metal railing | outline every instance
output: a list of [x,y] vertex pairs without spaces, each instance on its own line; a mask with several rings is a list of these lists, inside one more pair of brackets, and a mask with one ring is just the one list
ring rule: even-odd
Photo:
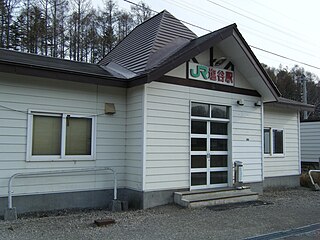
[[309,172],[308,172],[311,182],[313,185],[315,190],[319,191],[320,189],[319,185],[316,183],[314,181],[311,173],[313,172],[317,172],[320,173],[320,170],[309,170]]
[[12,210],[12,192],[13,194],[12,188],[12,184],[14,179],[19,177],[32,176],[51,175],[55,175],[67,173],[85,172],[94,171],[110,171],[113,173],[114,189],[114,200],[117,200],[117,177],[116,172],[114,169],[107,167],[101,167],[97,168],[81,168],[66,170],[45,171],[34,172],[18,173],[13,174],[9,179],[8,184],[8,208]]

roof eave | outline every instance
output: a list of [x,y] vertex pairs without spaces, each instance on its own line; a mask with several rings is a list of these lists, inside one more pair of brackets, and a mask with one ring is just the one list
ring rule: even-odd
[[277,98],[277,101],[264,103],[264,104],[268,106],[275,107],[288,108],[301,111],[308,111],[312,112],[315,111],[315,106],[310,104],[307,104],[296,101],[291,100],[281,97]]
[[92,73],[68,70],[35,65],[25,64],[17,62],[5,61],[0,61],[0,72],[13,73],[13,74],[34,76],[54,79],[61,80],[94,84],[106,85],[123,87],[127,87],[128,80],[105,76],[105,75],[96,74]]

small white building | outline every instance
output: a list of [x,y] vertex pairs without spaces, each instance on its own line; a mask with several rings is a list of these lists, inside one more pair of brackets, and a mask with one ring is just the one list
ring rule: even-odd
[[319,146],[320,142],[320,121],[318,120],[309,120],[311,121],[306,120],[300,123],[301,137],[301,159],[302,163],[305,163],[309,165],[313,165],[317,167],[319,167],[320,159],[320,150]]
[[[264,187],[285,185],[294,186],[299,185],[300,164],[299,109],[312,110],[313,106],[289,100],[283,98],[234,24],[203,36],[198,37],[167,11],[163,11],[136,28],[98,64],[81,63],[0,49],[0,202],[3,210],[7,208],[8,180],[13,174],[20,173],[99,167],[110,167],[116,170],[118,178],[119,199],[129,201],[129,207],[147,208],[172,202],[174,191],[232,187],[234,183],[233,166],[235,161],[243,161],[243,182],[261,193]],[[105,172],[66,173],[55,176],[34,176],[15,179],[13,185],[13,204],[19,212],[82,207],[105,207],[113,198],[113,176]]]

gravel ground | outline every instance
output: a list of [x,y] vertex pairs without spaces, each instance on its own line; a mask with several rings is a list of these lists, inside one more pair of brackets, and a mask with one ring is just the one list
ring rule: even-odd
[[[184,209],[174,205],[168,205],[146,210],[140,210],[117,213],[101,210],[67,213],[53,216],[35,217],[25,216],[13,222],[0,221],[0,239],[36,240],[41,239],[78,239],[149,239],[220,239],[241,239],[278,231],[286,230],[320,222],[320,193],[304,188],[265,192],[259,200],[268,204],[246,204],[221,208]],[[112,218],[116,220],[115,224],[102,227],[95,226],[94,219]],[[305,239],[314,239],[314,236],[319,236],[318,231],[308,235],[304,235]],[[288,239],[302,239],[303,237],[296,236]]]

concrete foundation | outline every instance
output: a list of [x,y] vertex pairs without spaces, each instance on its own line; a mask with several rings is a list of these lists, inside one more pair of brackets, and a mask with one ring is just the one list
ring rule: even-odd
[[15,207],[11,208],[5,209],[4,216],[4,220],[7,221],[12,221],[17,219],[17,212]]
[[269,188],[292,188],[300,186],[300,176],[298,175],[291,175],[293,176],[289,176],[271,177],[265,178],[263,183],[263,187],[264,189]]
[[[16,210],[17,214],[32,212],[49,211],[63,209],[90,208],[109,208],[110,203],[113,199],[113,190],[109,189],[111,190],[92,191],[75,192],[61,193],[43,194],[20,196],[13,196],[13,206]],[[1,210],[0,215],[5,216],[5,211],[10,215],[10,209],[4,210],[7,208],[7,204],[8,199],[4,197],[0,199],[0,206],[3,206]],[[123,190],[122,192],[120,188],[119,193],[119,199],[122,200]]]
[[245,183],[242,185],[246,186],[250,186],[250,189],[254,192],[258,193],[260,196],[263,192],[263,182],[255,182],[253,183]]
[[[183,189],[177,189],[145,192],[128,189],[118,189],[118,200],[113,202],[113,190],[88,191],[78,192],[59,193],[19,196],[13,196],[13,205],[16,210],[7,209],[7,198],[0,198],[0,206],[3,206],[0,211],[0,215],[8,219],[16,218],[16,214],[31,212],[49,211],[63,209],[90,208],[103,208],[115,211],[130,209],[146,209],[161,205],[169,204],[174,202],[174,192],[188,191],[190,189],[187,188]],[[299,186],[299,175],[293,176],[265,178],[264,182],[248,183],[244,183],[244,186],[250,186],[251,190],[262,195],[263,189],[285,187],[287,188]]]
[[128,209],[144,209],[166,204],[173,203],[173,193],[177,191],[184,191],[189,189],[179,189],[160,191],[144,192],[127,189],[118,189],[118,200],[113,200],[113,190],[108,190],[75,192],[44,194],[18,196],[13,196],[13,203],[14,209],[6,209],[7,203],[7,198],[0,198],[0,206],[3,206],[0,215],[12,220],[16,219],[16,215],[18,214],[34,212],[49,211],[65,209],[92,208],[102,208],[109,209],[113,211],[124,211]]
[[143,195],[143,209],[151,208],[153,207],[167,204],[175,202],[174,201],[174,192],[181,191],[187,191],[190,189],[175,189],[173,190],[164,190],[160,191],[144,192]]

